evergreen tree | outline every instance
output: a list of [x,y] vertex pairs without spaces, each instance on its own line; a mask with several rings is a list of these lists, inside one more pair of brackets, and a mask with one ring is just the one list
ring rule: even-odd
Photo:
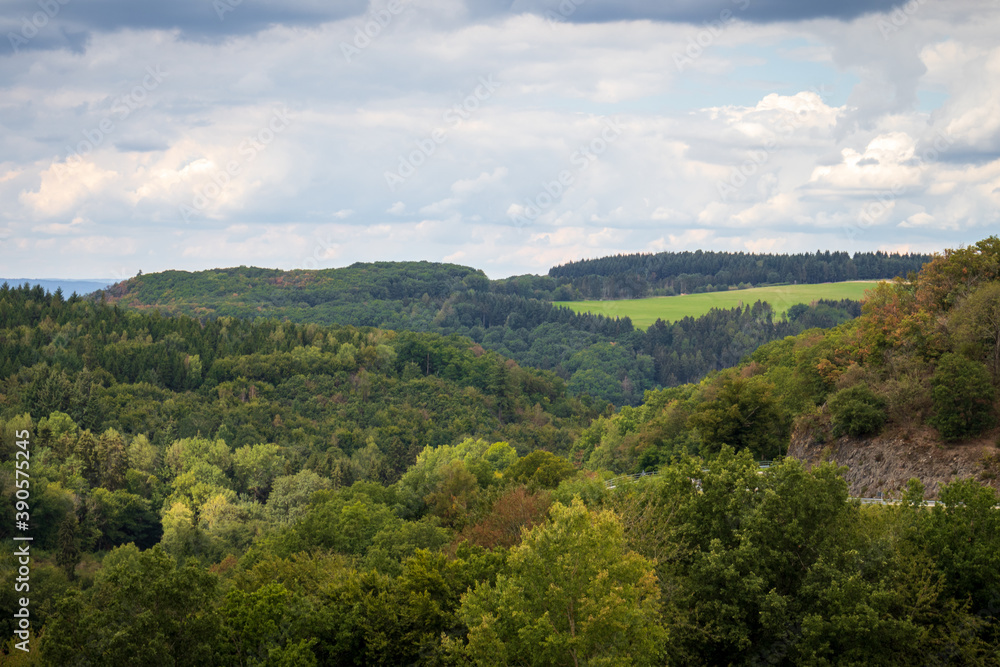
[[78,523],[75,511],[69,511],[60,525],[58,536],[58,550],[56,556],[56,561],[59,567],[63,569],[70,581],[75,580],[75,570],[80,558],[80,552],[78,534]]

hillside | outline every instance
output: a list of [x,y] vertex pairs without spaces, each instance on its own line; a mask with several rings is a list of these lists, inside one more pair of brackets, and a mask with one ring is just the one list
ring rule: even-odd
[[815,329],[761,346],[739,365],[694,384],[647,394],[645,404],[596,421],[577,443],[578,460],[624,472],[640,470],[686,454],[710,455],[726,445],[749,449],[759,459],[790,453],[809,461],[828,460],[852,466],[848,476],[855,492],[899,491],[911,475],[935,490],[944,481],[968,475],[995,484],[994,445],[998,444],[997,394],[1000,372],[1000,239],[991,237],[973,246],[938,255],[913,279],[879,284],[864,304],[861,317],[830,329]]
[[696,381],[709,372],[732,366],[763,343],[797,333],[812,326],[833,326],[861,313],[856,301],[822,302],[795,310],[788,319],[777,318],[769,304],[747,302],[742,308],[714,309],[704,316],[637,330],[628,318],[611,318],[560,308],[547,299],[561,289],[551,277],[527,276],[491,282],[480,271],[451,264],[403,263],[358,264],[342,269],[291,272],[243,267],[190,273],[175,271],[137,276],[102,293],[104,302],[136,309],[185,314],[202,319],[225,317],[280,319],[298,323],[361,326],[465,336],[483,347],[528,366],[552,371],[566,381],[571,395],[587,395],[617,405],[638,405],[645,390]]
[[323,327],[266,320],[248,321],[222,317],[203,323],[185,316],[166,317],[51,295],[38,288],[0,289],[0,416],[6,419],[25,413],[43,417],[58,411],[74,424],[71,431],[88,429],[96,434],[112,429],[128,437],[144,434],[156,448],[184,438],[222,438],[234,448],[268,442],[279,444],[294,467],[310,462],[328,472],[337,470],[348,479],[396,480],[424,446],[450,443],[464,435],[509,441],[521,453],[540,447],[566,452],[575,432],[595,414],[583,403],[566,395],[566,383],[550,373],[522,367],[463,338],[355,327]]

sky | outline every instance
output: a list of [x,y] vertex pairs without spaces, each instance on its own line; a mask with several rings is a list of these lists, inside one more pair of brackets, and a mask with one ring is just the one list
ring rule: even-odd
[[480,268],[493,278],[536,272],[576,259],[623,253],[705,249],[781,253],[821,250],[930,252],[971,244],[998,231],[1000,205],[1000,0],[821,1],[781,0],[174,0],[0,0],[0,276],[118,280],[142,273],[248,265],[277,268],[327,268],[380,260],[445,261]]

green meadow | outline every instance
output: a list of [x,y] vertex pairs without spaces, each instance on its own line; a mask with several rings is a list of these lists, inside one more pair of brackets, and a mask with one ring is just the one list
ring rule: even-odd
[[577,312],[588,312],[613,317],[629,317],[635,326],[645,329],[659,319],[670,322],[682,319],[687,316],[696,317],[703,315],[713,308],[729,309],[752,304],[758,300],[770,303],[779,317],[795,304],[807,304],[820,299],[838,300],[843,299],[861,300],[867,290],[873,287],[877,281],[852,281],[850,282],[775,286],[718,292],[626,300],[592,301],[564,301],[555,303],[572,309]]

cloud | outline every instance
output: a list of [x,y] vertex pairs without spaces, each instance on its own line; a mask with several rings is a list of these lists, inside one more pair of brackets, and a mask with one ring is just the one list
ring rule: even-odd
[[100,193],[117,175],[113,172],[103,170],[94,163],[85,161],[69,161],[62,163],[56,163],[41,173],[41,182],[37,191],[22,192],[19,200],[25,204],[39,217],[47,217],[61,214],[71,210],[84,198]]
[[583,22],[603,22],[629,20],[644,20],[695,23],[718,20],[721,14],[727,11],[743,20],[758,23],[807,20],[821,17],[849,20],[865,14],[891,9],[896,3],[890,0],[844,0],[816,0],[809,2],[790,0],[681,0],[670,2],[651,0],[515,0],[511,9],[542,13],[554,21]]
[[508,175],[508,169],[502,166],[497,168],[491,173],[484,172],[474,179],[465,179],[459,180],[452,184],[451,188],[452,192],[459,196],[466,196],[478,193],[482,191],[491,185],[500,181]]
[[[995,45],[996,18],[970,14],[971,2],[925,3],[885,39],[878,24],[892,13],[864,14],[860,5],[750,3],[743,17],[713,38],[692,66],[679,72],[673,57],[698,37],[702,24],[677,22],[718,10],[724,4],[583,1],[576,12],[555,24],[544,13],[557,4],[435,0],[413,5],[349,61],[341,49],[371,10],[364,3],[330,15],[319,2],[264,6],[245,0],[219,22],[209,1],[197,7],[218,25],[198,31],[173,16],[182,9],[160,8],[148,16],[110,16],[111,3],[98,2],[94,18],[70,11],[35,37],[60,36],[64,27],[88,32],[85,51],[43,48],[0,59],[0,199],[0,230],[14,270],[106,276],[116,272],[256,263],[281,267],[346,264],[363,259],[460,259],[495,276],[546,271],[551,264],[586,256],[663,249],[865,250],[901,245],[924,251],[974,241],[995,227],[1000,206],[1000,49]],[[439,130],[446,132],[404,182],[392,191],[383,177]],[[72,251],[75,238],[111,239],[129,237],[129,255]],[[116,107],[158,65],[168,75],[123,117]],[[251,145],[281,108],[289,111],[289,126],[259,150]],[[502,85],[472,108],[462,106],[486,77]],[[80,149],[106,118],[113,122],[95,147]],[[205,205],[187,219],[179,211],[201,196]],[[525,224],[513,224],[533,202],[541,210]],[[872,225],[858,222],[877,203]],[[621,128],[608,140],[608,122]]]
[[0,35],[19,35],[25,41],[11,40],[11,50],[0,49],[0,54],[7,55],[14,53],[14,46],[21,50],[60,48],[81,52],[93,33],[100,33],[135,30],[176,31],[182,39],[218,40],[229,36],[254,34],[273,26],[307,26],[354,17],[362,17],[368,8],[366,0],[339,0],[335,2],[323,2],[319,0],[285,0],[279,3],[265,0],[181,0],[151,3],[122,0],[60,0],[49,4],[53,9],[46,9],[42,4],[6,3],[0,9]]

